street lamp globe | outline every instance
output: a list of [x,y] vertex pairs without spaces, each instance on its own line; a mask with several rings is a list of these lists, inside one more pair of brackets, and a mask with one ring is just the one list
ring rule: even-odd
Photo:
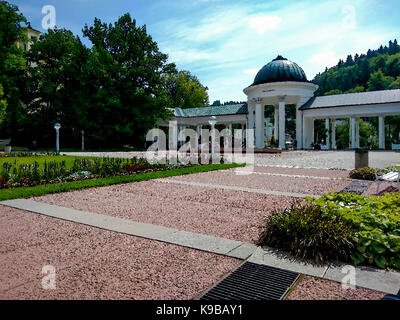
[[216,125],[217,121],[216,117],[215,116],[211,116],[209,119],[209,124],[213,127]]
[[62,126],[58,123],[55,123],[54,128],[54,129],[58,131],[61,127]]

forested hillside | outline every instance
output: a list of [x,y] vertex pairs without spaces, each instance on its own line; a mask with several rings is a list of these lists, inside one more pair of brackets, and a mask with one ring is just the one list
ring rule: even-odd
[[389,42],[388,46],[382,46],[376,50],[368,50],[367,54],[362,54],[348,55],[346,61],[340,60],[337,65],[319,74],[312,81],[320,86],[316,94],[323,95],[358,92],[400,88],[400,46],[396,40]]

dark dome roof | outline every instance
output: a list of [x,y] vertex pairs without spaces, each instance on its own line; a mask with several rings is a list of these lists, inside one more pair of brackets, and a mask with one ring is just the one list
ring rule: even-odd
[[306,82],[308,81],[306,77],[305,73],[302,68],[295,63],[279,55],[276,59],[273,60],[262,68],[257,74],[254,81],[253,85],[275,82],[291,81]]

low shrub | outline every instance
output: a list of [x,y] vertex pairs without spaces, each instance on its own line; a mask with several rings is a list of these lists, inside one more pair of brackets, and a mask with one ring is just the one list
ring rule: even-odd
[[346,262],[351,259],[355,264],[373,265],[382,268],[395,268],[400,269],[400,193],[387,193],[380,197],[375,196],[367,197],[354,194],[343,194],[332,192],[318,199],[308,198],[303,205],[298,204],[265,218],[259,243],[284,250],[300,258],[312,259],[318,262],[337,261]]
[[365,168],[356,169],[352,170],[349,175],[349,176],[351,179],[355,179],[366,180],[375,181],[376,177],[377,170],[373,168],[367,167],[363,167]]
[[297,257],[305,259],[310,259],[320,263],[331,261],[346,261],[350,259],[349,252],[353,251],[355,247],[354,234],[351,228],[341,219],[334,220],[321,214],[321,208],[313,204],[302,205],[298,203],[291,207],[279,212],[275,212],[271,215],[265,218],[259,242],[260,245],[266,245],[286,251]]
[[317,200],[308,199],[322,209],[324,215],[329,216],[333,219],[343,219],[350,225],[355,234],[354,240],[357,242],[357,250],[352,254],[352,258],[355,264],[368,264],[375,265],[381,268],[392,267],[400,269],[400,193],[387,193],[380,197],[376,196],[367,197],[354,194],[341,194],[332,192]]

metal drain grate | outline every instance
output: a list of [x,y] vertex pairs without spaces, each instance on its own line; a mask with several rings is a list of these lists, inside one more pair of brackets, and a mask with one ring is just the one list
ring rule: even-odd
[[372,182],[370,181],[352,181],[349,185],[344,188],[340,193],[354,193],[360,195],[362,195],[370,186]]
[[246,262],[233,272],[210,289],[199,298],[201,300],[281,300],[285,297],[289,290],[295,283],[300,275],[297,273],[273,267]]

